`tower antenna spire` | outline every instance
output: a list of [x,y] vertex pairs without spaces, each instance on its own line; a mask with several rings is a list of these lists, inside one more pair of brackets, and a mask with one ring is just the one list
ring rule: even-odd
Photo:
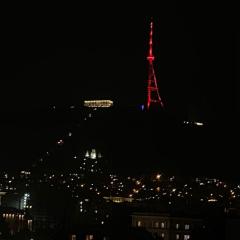
[[151,105],[159,105],[163,108],[164,106],[160,96],[157,84],[157,81],[154,69],[153,62],[155,58],[153,54],[153,19],[151,18],[150,26],[149,43],[149,49],[147,58],[149,67],[148,78],[147,97],[147,108],[149,109]]

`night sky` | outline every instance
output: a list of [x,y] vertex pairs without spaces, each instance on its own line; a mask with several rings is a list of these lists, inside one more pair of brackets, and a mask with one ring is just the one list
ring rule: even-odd
[[[153,16],[155,26],[154,39],[155,69],[162,98],[168,111],[176,116],[187,117],[207,122],[225,121],[234,120],[237,112],[236,91],[237,65],[236,61],[239,36],[235,29],[227,8],[223,6],[174,3],[160,3],[157,9],[154,5],[149,13],[140,15],[121,12],[117,12],[117,6],[113,7],[114,11],[99,11],[81,6],[76,9],[74,6],[33,6],[31,11],[21,5],[21,12],[18,8],[7,11],[2,31],[1,56],[3,61],[1,75],[1,109],[3,117],[1,131],[6,138],[2,138],[2,162],[10,160],[9,153],[12,147],[17,147],[15,141],[17,135],[29,145],[29,136],[37,141],[38,136],[42,129],[33,129],[19,126],[18,119],[24,112],[48,107],[52,105],[63,106],[80,105],[83,99],[90,98],[101,98],[112,99],[117,103],[126,107],[145,103],[146,99],[147,71],[147,63],[146,59],[150,16]],[[3,120],[12,111],[15,117],[12,124]],[[26,154],[27,150],[21,150],[19,157]],[[35,153],[30,151],[29,156]]]
[[158,13],[149,14],[144,16],[124,14],[98,14],[89,12],[88,16],[83,15],[84,9],[77,14],[75,10],[69,13],[69,9],[58,11],[30,11],[21,15],[10,15],[3,31],[2,56],[4,63],[3,72],[5,80],[2,87],[3,94],[1,104],[4,108],[11,106],[18,108],[46,106],[53,103],[63,104],[79,103],[84,97],[111,97],[124,104],[132,104],[145,102],[147,65],[146,59],[149,27],[149,16],[153,15],[155,23],[155,42],[156,70],[161,94],[166,104],[171,110],[179,112],[185,111],[189,108],[195,108],[200,115],[214,117],[224,109],[230,112],[234,104],[233,84],[234,72],[234,35],[232,23],[228,15],[220,13],[216,7],[214,12],[212,6],[185,5],[176,4],[160,4]]

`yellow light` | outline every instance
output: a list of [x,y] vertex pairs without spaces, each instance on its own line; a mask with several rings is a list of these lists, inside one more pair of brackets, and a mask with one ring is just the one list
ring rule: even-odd
[[138,179],[136,182],[137,185],[140,185],[141,183]]
[[140,191],[136,189],[133,189],[133,190],[134,193],[138,193]]
[[210,198],[212,199],[208,199],[208,202],[216,202],[218,200],[214,198]]
[[161,178],[161,174],[157,174],[156,177],[157,181],[158,180]]
[[100,107],[111,107],[113,105],[113,101],[109,100],[85,100],[84,102],[84,106],[87,107],[91,107],[95,108]]

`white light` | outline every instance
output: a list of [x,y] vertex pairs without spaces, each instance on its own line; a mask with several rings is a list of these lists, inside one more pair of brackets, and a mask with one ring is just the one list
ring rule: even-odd
[[213,198],[212,199],[208,199],[208,202],[216,202],[218,200]]
[[94,149],[93,148],[90,154],[90,158],[92,159],[96,159],[96,150]]
[[195,125],[199,126],[203,126],[204,124],[200,122],[194,122]]
[[62,145],[64,143],[62,139],[60,139],[57,143],[58,145]]

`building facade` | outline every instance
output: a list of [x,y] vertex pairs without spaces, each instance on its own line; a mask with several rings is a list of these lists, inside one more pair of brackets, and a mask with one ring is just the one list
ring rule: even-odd
[[188,240],[192,239],[192,234],[193,230],[200,229],[203,224],[201,219],[192,218],[186,217],[179,217],[171,216],[168,214],[143,213],[142,213],[132,213],[132,227],[143,228],[150,232],[156,239],[173,240]]
[[7,223],[9,229],[10,235],[14,235],[22,230],[27,229],[30,231],[32,231],[32,223],[33,223],[32,219],[28,216],[26,214],[24,211],[18,209],[6,207],[0,207],[0,219],[1,219]]

